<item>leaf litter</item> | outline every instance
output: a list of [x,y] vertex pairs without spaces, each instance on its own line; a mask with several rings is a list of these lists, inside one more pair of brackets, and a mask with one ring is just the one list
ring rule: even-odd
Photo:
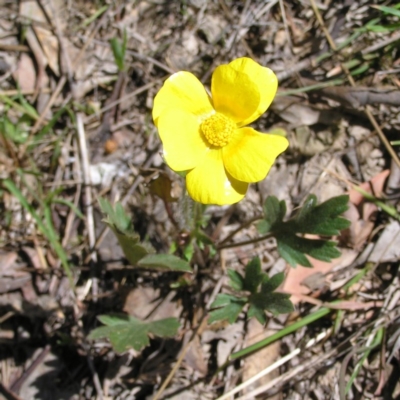
[[[399,26],[397,8],[365,0],[317,3],[325,23],[340,52],[332,52],[314,11],[308,3],[210,0],[179,2],[138,1],[101,6],[95,2],[24,1],[19,4],[5,0],[0,18],[0,68],[1,117],[0,168],[2,202],[0,320],[2,366],[0,391],[10,398],[127,398],[145,399],[155,395],[187,345],[190,346],[162,398],[217,399],[293,352],[293,358],[273,369],[273,375],[252,382],[239,396],[255,399],[255,390],[265,398],[340,398],[349,380],[353,382],[347,397],[394,398],[399,395],[398,309],[398,167],[361,109],[366,103],[390,141],[398,140],[398,39],[393,29]],[[311,261],[313,268],[289,267],[272,240],[221,249],[219,258],[208,257],[213,247],[202,249],[188,246],[184,220],[178,214],[182,180],[168,172],[159,153],[160,143],[150,119],[152,100],[163,80],[172,72],[182,69],[192,71],[208,85],[212,69],[244,54],[273,69],[280,79],[280,89],[271,111],[257,122],[259,131],[282,130],[290,140],[290,150],[280,158],[265,182],[251,186],[245,200],[232,208],[209,207],[205,215],[208,225],[207,235],[219,243],[236,231],[233,242],[245,243],[260,236],[255,225],[246,222],[263,218],[263,204],[269,195],[285,201],[289,219],[312,192],[316,194],[319,204],[335,196],[350,193],[349,228],[340,238],[342,257],[331,262]],[[219,293],[226,294],[227,274],[221,265],[239,275],[254,256],[259,256],[261,273],[287,275],[280,290],[298,296],[294,312],[281,316],[251,311],[267,324],[264,329],[255,319],[246,322],[240,308],[237,323],[228,326],[224,320],[210,325],[204,315]],[[118,221],[104,221],[98,199],[120,200],[134,227],[138,246],[149,243],[140,260],[156,269],[134,269],[107,228],[129,236],[129,226],[118,226]],[[108,326],[100,325],[97,317],[125,312],[120,329],[128,339],[136,322],[135,307],[143,307],[136,350],[112,347],[107,341],[89,341],[88,334]],[[299,328],[247,359],[225,364],[233,353],[261,340],[327,305],[331,307],[322,317]],[[127,32],[126,71],[119,72],[109,41],[121,41]],[[175,242],[177,254],[193,256],[191,266],[186,261],[177,272],[172,258],[152,259],[152,251],[167,253]],[[75,127],[82,112],[83,135],[88,145],[85,154],[79,153]],[[154,322],[172,317],[170,330],[161,334]],[[88,209],[85,173],[91,180],[92,208]],[[153,178],[167,174],[167,187],[155,188]],[[71,283],[60,257],[64,252],[74,277]],[[366,200],[352,185],[360,186],[374,197]],[[356,87],[349,87],[345,68],[354,76]],[[371,348],[365,358],[362,350],[380,340],[380,347]],[[18,191],[10,192],[4,182],[12,182]],[[27,200],[24,207],[16,200],[15,193]],[[325,339],[304,346],[322,333]],[[382,340],[377,333],[381,328],[387,332]]]

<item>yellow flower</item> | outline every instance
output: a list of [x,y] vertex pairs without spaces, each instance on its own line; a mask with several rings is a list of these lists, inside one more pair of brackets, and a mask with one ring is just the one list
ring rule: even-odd
[[275,96],[277,88],[277,78],[271,70],[248,58],[239,58],[226,65],[222,65],[216,68],[212,76],[211,89],[211,97],[207,92],[201,82],[191,73],[183,71],[174,74],[168,78],[154,99],[153,117],[163,144],[163,152],[166,163],[175,171],[187,171],[186,182],[188,193],[195,200],[204,204],[232,204],[241,200],[246,193],[249,183],[257,182],[265,178],[277,156],[289,147],[287,139],[281,136],[261,133],[247,126],[266,111]]

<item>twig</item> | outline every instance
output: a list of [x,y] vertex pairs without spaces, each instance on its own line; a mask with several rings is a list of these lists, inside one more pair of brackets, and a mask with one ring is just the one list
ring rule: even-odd
[[293,51],[293,47],[288,26],[286,15],[284,7],[284,3],[283,0],[279,0],[279,2],[282,18],[288,43],[291,51]]
[[18,393],[20,389],[23,384],[38,366],[42,363],[49,352],[50,350],[50,345],[46,345],[43,349],[35,359],[18,379],[11,385],[10,389],[12,392],[16,392]]
[[0,381],[0,394],[2,394],[6,400],[24,400],[22,399],[10,390],[2,383]]
[[[70,209],[67,217],[64,231],[64,235],[62,239],[62,247],[66,247],[69,241],[70,236],[72,228],[76,215],[74,210]],[[82,185],[80,181],[75,182],[75,189],[76,189],[73,203],[75,207],[78,207],[79,201],[81,195]],[[78,154],[78,150],[76,140],[73,141],[73,146],[75,154]],[[79,157],[75,157],[76,159],[74,166],[75,170],[79,170],[79,166],[77,165],[79,161]]]
[[102,388],[101,386],[99,377],[96,370],[95,370],[93,362],[89,354],[87,356],[87,362],[90,370],[92,374],[93,382],[97,392],[97,399],[99,400],[103,400],[104,398]]
[[[90,167],[89,158],[84,127],[82,114],[79,111],[76,115],[77,131],[82,164],[82,169],[84,185],[84,204],[86,208],[86,223],[88,234],[89,246],[90,250],[94,249],[96,241],[94,221],[93,210],[93,204],[91,188]],[[94,301],[96,301],[98,290],[98,284],[97,280],[93,275],[92,280],[92,293]],[[95,264],[97,261],[97,254],[95,251],[91,251],[90,258]]]
[[368,47],[362,50],[361,53],[363,55],[375,52],[377,50],[399,40],[400,40],[400,32],[397,32],[392,36],[386,39]]

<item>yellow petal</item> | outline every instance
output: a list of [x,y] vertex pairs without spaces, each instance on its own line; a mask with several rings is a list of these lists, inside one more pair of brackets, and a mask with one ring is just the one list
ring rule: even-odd
[[248,182],[258,182],[265,178],[278,155],[285,151],[288,146],[288,141],[285,137],[277,135],[267,134],[260,133],[251,128],[246,127],[237,130],[228,145],[222,148],[223,160],[226,169],[232,176],[241,181]]
[[153,119],[157,127],[158,125],[158,118],[165,110],[172,109],[179,109],[199,116],[208,114],[213,111],[213,108],[209,97],[202,83],[192,74],[186,71],[182,71],[172,75],[167,79],[162,87],[154,98],[153,115]]
[[213,105],[216,111],[221,113],[232,119],[236,123],[241,126],[244,124],[242,122],[247,120],[256,113],[259,107],[260,99],[260,93],[257,85],[246,73],[236,70],[229,65],[221,65],[215,69],[212,78],[211,88]]
[[163,151],[165,159],[170,168],[176,171],[182,171],[194,168],[203,158],[208,148],[207,144],[200,134],[200,127],[199,118],[185,111],[178,109],[168,109],[161,114],[158,119],[158,129],[161,140],[163,144]]
[[263,67],[253,60],[249,58],[243,57],[235,60],[228,64],[232,68],[236,71],[246,74],[257,87],[260,94],[260,98],[257,110],[252,115],[241,122],[240,126],[244,126],[249,124],[254,121],[266,111],[275,97],[278,85],[277,77],[273,71],[267,67]]
[[248,184],[237,180],[231,177],[226,171],[223,164],[221,148],[216,150],[210,150],[199,165],[189,172],[186,177],[186,183],[189,194],[194,200],[204,204],[212,204],[223,205],[236,203],[243,198],[248,188]]

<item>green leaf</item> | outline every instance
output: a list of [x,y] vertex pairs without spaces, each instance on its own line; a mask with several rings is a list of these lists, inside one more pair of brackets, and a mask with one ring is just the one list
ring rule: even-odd
[[305,256],[305,253],[315,258],[323,261],[330,262],[333,258],[337,258],[341,255],[340,251],[336,248],[336,242],[317,239],[308,239],[289,233],[283,234],[279,233],[276,237],[278,242],[277,248],[279,253],[290,265],[295,266],[298,264],[308,267],[313,267],[309,261]]
[[247,315],[248,318],[252,318],[255,317],[263,326],[266,322],[266,316],[265,311],[261,308],[260,308],[253,304],[250,304],[250,306],[248,310]]
[[115,234],[122,249],[127,259],[132,266],[137,265],[140,260],[144,257],[150,253],[154,251],[151,247],[139,243],[139,235],[134,232],[132,233],[126,233],[118,231],[113,225],[109,225],[111,229]]
[[110,315],[102,315],[97,318],[106,325],[95,329],[89,334],[88,338],[92,340],[103,338],[108,338],[116,352],[122,353],[133,347],[137,352],[149,345],[149,336],[168,337],[172,337],[176,334],[179,327],[179,321],[175,318],[168,318],[151,322],[144,322],[134,317],[121,314],[114,314]]
[[275,293],[271,293],[269,300],[268,306],[265,308],[269,311],[275,314],[282,314],[289,313],[294,311],[294,308],[292,303],[289,298],[290,298],[290,294],[281,293],[277,293],[273,292]]
[[231,288],[237,291],[242,291],[244,286],[244,281],[243,276],[239,273],[232,269],[228,269],[228,271],[227,272],[230,279],[230,280],[229,284]]
[[256,228],[260,234],[264,235],[268,233],[270,231],[271,227],[271,225],[265,220],[261,220],[256,224]]
[[115,61],[116,64],[119,70],[120,71],[124,71],[125,67],[125,59],[127,43],[127,33],[125,29],[124,31],[122,44],[117,38],[111,38],[110,43],[113,53]]
[[121,204],[117,203],[114,207],[105,199],[99,197],[99,203],[102,210],[107,216],[105,223],[109,226],[116,236],[127,259],[131,265],[146,268],[152,268],[164,271],[193,272],[188,262],[170,254],[151,254],[155,252],[150,245],[144,244],[139,242],[139,235],[134,231],[130,217],[125,212]]
[[116,38],[111,38],[110,43],[114,57],[115,62],[119,70],[119,71],[123,71],[124,67],[124,57],[122,45],[120,41]]
[[304,205],[299,212],[295,219],[296,224],[295,228],[297,233],[306,233],[331,236],[340,234],[340,231],[349,227],[350,223],[351,222],[339,216],[348,209],[348,203],[349,199],[348,195],[345,195],[334,197],[318,205],[315,195],[310,195],[306,200]]
[[123,232],[130,231],[130,233],[134,233],[130,216],[126,214],[121,204],[122,203],[116,203],[114,207],[107,200],[103,198],[98,199],[100,206],[101,210],[107,215],[106,223],[111,226],[112,224],[118,231]]
[[251,293],[249,298],[242,293],[234,294],[219,294],[211,305],[211,308],[216,310],[210,312],[209,323],[221,320],[226,320],[231,323],[235,322],[245,305],[249,305],[247,316],[249,318],[255,317],[261,324],[265,324],[266,320],[265,310],[275,313],[285,313],[290,312],[294,309],[289,299],[289,295],[281,293],[274,293],[284,280],[284,273],[280,273],[276,274],[270,278],[266,273],[262,272],[260,259],[255,257],[245,266],[245,277],[243,278],[241,274],[232,270],[227,270],[230,277],[230,285],[233,290],[242,291],[247,291]]
[[231,324],[235,322],[246,303],[248,298],[240,298],[232,295],[226,294],[219,294],[209,308],[219,308],[216,310],[214,310],[209,313],[209,324],[217,321],[227,320]]
[[117,203],[114,207],[105,199],[99,198],[100,207],[107,217],[104,221],[115,234],[122,249],[129,263],[134,266],[144,257],[149,254],[154,252],[151,246],[139,243],[140,238],[133,228],[131,219],[125,212],[121,204]]
[[287,221],[283,221],[286,210],[284,203],[272,196],[267,198],[264,205],[264,223],[259,225],[258,228],[261,233],[269,232],[277,239],[277,248],[279,253],[290,265],[295,266],[298,264],[308,267],[313,267],[305,255],[309,255],[317,259],[330,262],[331,259],[339,257],[341,253],[336,247],[336,242],[319,239],[307,239],[302,236],[305,234],[310,234],[326,236],[332,236],[340,234],[340,231],[349,227],[350,222],[340,215],[348,209],[348,203],[349,199],[347,195],[343,195],[332,198],[318,205],[316,195],[311,194],[307,198],[302,206],[296,215]]
[[137,265],[144,268],[152,268],[162,270],[174,271],[183,272],[188,272],[192,273],[193,271],[188,262],[170,254],[149,254],[142,258],[138,261]]
[[274,225],[281,223],[286,213],[286,204],[284,201],[280,201],[274,196],[269,196],[265,201],[263,209],[264,209],[264,215],[265,223],[258,225],[258,229],[262,228],[263,232],[261,233],[267,233],[271,230]]
[[239,297],[229,294],[221,293],[217,295],[215,300],[213,302],[210,307],[211,309],[223,307],[237,300],[238,298]]
[[310,214],[316,206],[317,204],[317,199],[315,195],[311,194],[310,194],[304,202],[304,203],[300,209],[296,217],[296,220],[300,226],[310,215]]
[[282,293],[276,293],[260,292],[255,294],[251,295],[249,300],[252,306],[257,309],[262,310],[267,310],[275,314],[286,313],[293,311],[293,306],[289,299],[290,295]]
[[261,265],[259,257],[255,257],[246,265],[243,289],[252,293],[256,292],[258,287],[261,283],[263,279],[263,273],[261,269]]
[[261,291],[266,292],[271,292],[275,290],[283,283],[285,276],[286,275],[282,272],[276,274],[271,277],[269,277],[265,274],[262,284],[262,288]]
[[282,258],[286,260],[292,267],[294,267],[298,264],[307,267],[312,267],[311,263],[309,261],[305,255],[300,251],[294,248],[287,244],[283,241],[277,239],[277,249]]

